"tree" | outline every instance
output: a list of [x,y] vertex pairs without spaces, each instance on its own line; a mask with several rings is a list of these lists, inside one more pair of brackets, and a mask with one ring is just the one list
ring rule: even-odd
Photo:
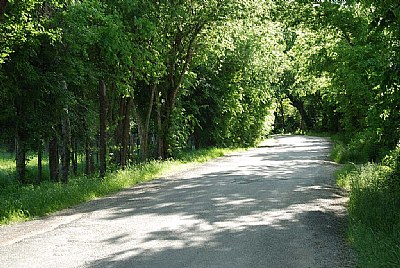
[[194,131],[194,138],[197,146],[252,146],[271,128],[272,122],[267,121],[272,112],[272,85],[277,82],[281,63],[283,46],[280,44],[282,36],[274,36],[277,25],[273,23],[261,23],[256,16],[253,20],[247,18],[228,21],[220,24],[217,28],[211,29],[203,43],[205,49],[201,57],[196,58],[194,71],[197,77],[197,81],[192,83],[193,91],[189,91],[186,101],[185,110],[192,113],[197,120]]
[[[17,150],[16,157],[17,175],[22,184],[27,182],[25,175],[26,163],[26,152],[30,149],[39,149],[47,125],[42,115],[46,108],[47,104],[45,97],[49,94],[45,87],[54,82],[55,75],[49,71],[49,63],[44,65],[40,56],[44,56],[46,50],[54,39],[59,35],[47,26],[51,11],[44,7],[55,6],[57,2],[47,3],[40,1],[27,1],[23,3],[19,2],[10,2],[4,10],[2,21],[0,23],[0,46],[2,53],[0,56],[0,76],[2,76],[2,95],[7,97],[3,99],[9,101],[3,105],[9,107],[4,110],[9,112],[5,118],[12,123],[7,126],[15,130],[16,144]],[[39,170],[41,165],[39,160]]]
[[281,12],[275,12],[276,17],[286,23],[291,27],[307,29],[318,36],[322,36],[323,44],[315,47],[311,55],[307,57],[311,64],[306,73],[312,75],[305,81],[312,81],[311,76],[327,77],[328,84],[315,92],[321,96],[322,104],[316,111],[326,111],[326,107],[331,107],[328,113],[331,118],[323,118],[324,121],[329,121],[338,126],[333,128],[344,132],[352,146],[375,160],[385,154],[386,148],[394,148],[399,139],[399,132],[396,126],[399,118],[397,110],[398,90],[397,84],[398,78],[398,42],[399,32],[398,28],[399,18],[398,14],[399,4],[395,1],[322,1],[317,4],[311,4],[305,1],[281,1],[277,8]]
[[[157,87],[161,78],[166,72],[165,62],[163,52],[167,46],[163,31],[162,22],[163,11],[159,9],[162,4],[145,1],[129,1],[122,5],[118,4],[117,6],[126,26],[125,27],[131,34],[130,44],[132,48],[131,53],[131,65],[129,86],[129,90],[123,97],[129,104],[128,108],[132,108],[135,118],[139,134],[140,146],[140,155],[141,161],[145,161],[150,157],[149,146],[149,138],[151,118]],[[125,130],[130,122],[131,121],[125,119],[120,121],[125,123]],[[118,129],[123,130],[122,124]],[[122,134],[127,132],[119,131]]]
[[164,35],[166,42],[166,46],[163,52],[167,72],[160,81],[158,88],[157,98],[158,102],[156,106],[158,109],[158,153],[160,158],[166,158],[171,154],[170,139],[174,137],[171,132],[172,126],[173,116],[180,90],[190,67],[193,57],[199,49],[199,38],[207,27],[213,27],[215,23],[227,20],[235,16],[245,16],[252,3],[244,1],[227,0],[219,1],[210,0],[208,1],[195,1],[174,3],[167,1],[160,3],[160,11],[162,15],[161,21]]
[[[99,158],[100,176],[104,177],[106,172],[107,154],[107,120],[108,116],[107,107],[109,106],[107,98],[108,92],[119,95],[120,96],[124,90],[123,86],[129,79],[129,72],[131,64],[130,32],[126,32],[121,16],[112,7],[101,2],[93,1],[89,2],[72,4],[67,11],[60,19],[64,26],[65,32],[63,38],[63,46],[67,48],[68,54],[62,66],[66,66],[65,71],[65,75],[76,90],[81,90],[82,86],[86,88],[86,96],[91,97],[96,96],[98,100],[97,112],[98,116],[99,146]],[[90,145],[92,142],[88,136],[86,141],[87,153],[87,173],[92,169]],[[118,89],[114,91],[107,90],[107,86]],[[86,81],[81,81],[86,78],[90,78]],[[78,91],[73,93],[77,95]]]

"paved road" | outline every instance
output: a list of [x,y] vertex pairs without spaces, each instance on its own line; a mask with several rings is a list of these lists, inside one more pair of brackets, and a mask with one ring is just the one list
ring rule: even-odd
[[299,136],[276,136],[275,142],[244,152],[230,155],[174,175],[124,191],[114,196],[94,201],[45,219],[0,228],[0,267],[99,267],[147,267],[151,268],[188,267],[238,267],[242,268],[267,267],[353,267],[353,257],[343,238],[345,210],[343,206],[347,199],[333,185],[332,173],[337,167],[326,159],[331,145],[323,138]]

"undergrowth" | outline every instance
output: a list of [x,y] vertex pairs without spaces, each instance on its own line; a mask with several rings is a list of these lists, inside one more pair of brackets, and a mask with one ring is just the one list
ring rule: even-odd
[[151,161],[147,163],[135,165],[125,169],[109,173],[104,179],[84,176],[71,177],[67,184],[57,183],[46,181],[38,185],[20,185],[6,172],[11,172],[12,168],[7,161],[3,159],[0,166],[3,174],[0,174],[0,224],[6,224],[28,220],[42,216],[100,197],[105,196],[118,191],[155,178],[158,178],[164,174],[186,168],[189,163],[201,163],[233,151],[229,149],[210,148],[183,153],[178,156],[176,160],[160,161]]
[[351,164],[344,165],[337,175],[337,179],[338,185],[349,191],[349,201],[348,208],[350,221],[349,228],[349,237],[357,253],[358,259],[358,267],[369,267],[373,268],[378,267],[400,267],[400,167],[400,147],[388,154],[380,163],[371,163],[359,165]]

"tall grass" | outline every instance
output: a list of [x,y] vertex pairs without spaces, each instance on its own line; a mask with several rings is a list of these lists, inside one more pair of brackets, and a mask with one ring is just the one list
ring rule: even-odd
[[12,176],[7,177],[7,173],[12,172],[14,167],[9,163],[12,159],[7,160],[3,159],[0,165],[2,171],[0,189],[0,224],[5,224],[29,220],[38,217],[57,211],[100,197],[105,196],[123,189],[161,176],[166,173],[186,168],[188,164],[195,163],[204,162],[233,151],[229,149],[212,148],[182,153],[176,160],[160,161],[153,161],[146,163],[132,166],[126,169],[108,173],[104,179],[83,176],[71,177],[68,184],[57,183],[45,181],[39,185],[19,185]]
[[[0,189],[8,185],[17,183],[17,176],[15,166],[15,155],[4,151],[0,151]],[[37,168],[38,160],[36,156],[30,155],[28,158],[26,169],[26,173],[27,181],[33,184],[37,182],[38,178],[37,179],[38,172]],[[42,180],[49,180],[48,162],[48,158],[44,157],[42,161],[43,171]]]
[[345,165],[337,175],[337,179],[338,185],[348,190],[350,198],[348,208],[350,220],[349,229],[349,237],[357,252],[358,256],[358,267],[400,267],[400,190],[399,165],[397,164],[400,159],[398,152],[392,152],[381,164]]
[[369,154],[364,147],[359,144],[347,144],[343,142],[340,140],[335,140],[335,143],[331,152],[330,156],[331,160],[342,164],[350,162],[355,163],[359,163],[357,164],[368,162],[369,158]]
[[333,149],[331,153],[331,159],[338,163],[346,163],[350,162],[360,164],[365,163],[369,161],[378,161],[381,159],[389,152],[390,146],[384,143],[380,137],[376,133],[369,131],[365,131],[363,132],[357,133],[351,136],[341,134],[332,136],[332,140],[334,141],[334,145]]

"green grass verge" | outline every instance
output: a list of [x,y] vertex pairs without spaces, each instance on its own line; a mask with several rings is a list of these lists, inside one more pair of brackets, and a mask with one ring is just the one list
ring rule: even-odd
[[400,192],[398,172],[398,166],[384,163],[380,164],[368,164],[361,165],[347,164],[337,173],[337,184],[349,191],[349,202],[348,206],[349,216],[349,238],[357,254],[358,267],[368,268],[385,267],[400,267]]
[[365,148],[360,148],[362,147],[358,144],[346,144],[338,138],[334,136],[332,139],[334,141],[334,145],[332,150],[330,154],[330,159],[338,163],[344,164],[350,162],[355,163],[359,163],[357,164],[368,162],[369,157],[369,153],[368,152],[367,153]]
[[[22,186],[16,183],[4,182],[0,185],[0,224],[6,224],[30,220],[39,217],[100,197],[105,196],[135,185],[142,182],[148,181],[174,171],[182,170],[191,164],[204,162],[217,157],[222,156],[234,150],[228,149],[211,148],[183,153],[178,156],[176,160],[160,161],[152,161],[144,164],[136,165],[126,169],[110,173],[103,179],[92,177],[81,176],[77,177],[71,177],[68,184],[45,182],[39,185],[34,185]],[[11,166],[3,158],[2,166],[2,170],[11,170]],[[8,179],[3,175],[0,179]]]

